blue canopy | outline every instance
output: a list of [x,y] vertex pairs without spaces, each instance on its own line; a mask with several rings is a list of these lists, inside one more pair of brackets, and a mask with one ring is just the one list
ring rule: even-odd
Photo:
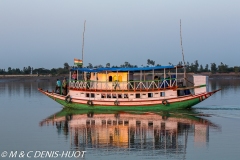
[[106,71],[117,72],[126,72],[131,71],[129,72],[133,71],[137,72],[138,71],[147,71],[156,70],[169,69],[173,69],[177,67],[178,68],[182,68],[182,66],[156,66],[154,67],[142,67],[126,68],[92,68],[94,69],[86,68],[73,68],[69,71],[73,71],[88,72],[102,72]]

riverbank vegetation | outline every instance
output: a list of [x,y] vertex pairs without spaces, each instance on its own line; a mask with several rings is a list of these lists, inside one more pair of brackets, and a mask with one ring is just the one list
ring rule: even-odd
[[[0,69],[0,75],[23,75],[32,74],[51,75],[68,74],[69,70],[72,66],[68,66],[70,65],[68,63],[64,63],[63,68],[59,67],[60,68],[45,69],[47,68],[34,68],[30,66],[26,67],[22,69],[9,67],[8,68],[7,70],[3,69]],[[240,66],[230,66],[221,62],[221,63],[217,65],[216,63],[206,64],[204,67],[201,63],[200,65],[197,59],[195,61],[191,63],[187,62],[186,65],[186,69],[187,73],[196,73],[209,72],[213,74],[220,73],[228,73],[232,72],[239,73],[240,69]],[[90,63],[84,67],[88,68],[98,68],[105,67],[109,68],[120,67],[141,67],[158,66],[162,66],[159,64],[155,64],[155,61],[148,59],[147,61],[147,65],[143,65],[139,66],[130,64],[129,62],[125,62],[119,66],[115,65],[111,66],[110,62],[105,65],[94,65]],[[179,66],[183,66],[183,62],[179,62],[178,64]],[[169,65],[173,65],[173,64],[169,62]],[[183,69],[181,69],[180,72],[183,72]]]

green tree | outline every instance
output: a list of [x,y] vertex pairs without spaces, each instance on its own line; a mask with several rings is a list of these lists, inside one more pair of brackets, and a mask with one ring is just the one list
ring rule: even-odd
[[211,73],[214,74],[217,72],[217,68],[215,63],[211,63]]
[[54,75],[57,74],[57,69],[53,68],[50,70],[50,74]]
[[202,65],[200,65],[199,72],[203,72],[204,70]]
[[186,72],[190,72],[190,65],[188,61],[186,64]]
[[238,66],[234,66],[234,71],[235,73],[239,73],[239,67]]
[[90,62],[89,65],[88,64],[87,68],[93,68],[93,66]]
[[190,71],[191,72],[195,72],[195,66],[192,62],[190,66],[189,65]]
[[107,63],[106,66],[106,68],[110,68],[110,63]]
[[125,63],[119,66],[125,68],[123,67],[127,68],[125,67],[131,67],[131,64],[128,62],[123,62]]
[[8,67],[8,74],[12,74],[12,70],[11,67]]
[[94,66],[94,68],[103,68],[103,66],[101,65],[98,65]]
[[154,66],[155,65],[155,61],[148,59],[147,61],[147,65],[150,65]]
[[226,73],[228,69],[228,66],[225,64],[223,64],[222,61],[218,67],[219,74],[220,73]]
[[66,61],[64,64],[64,69],[69,70],[70,67],[68,63]]
[[195,60],[194,69],[194,73],[197,73],[198,71],[199,65],[198,60]]
[[204,69],[205,72],[208,72],[209,71],[208,67],[209,68],[207,63]]

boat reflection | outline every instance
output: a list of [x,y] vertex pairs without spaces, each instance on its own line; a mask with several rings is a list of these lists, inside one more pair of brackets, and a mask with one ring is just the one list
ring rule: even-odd
[[186,110],[166,112],[128,112],[106,111],[95,111],[71,110],[63,109],[63,110],[51,116],[40,122],[40,126],[55,124],[59,134],[64,134],[71,138],[71,149],[86,150],[89,148],[106,149],[123,149],[136,150],[140,149],[147,150],[166,150],[177,153],[183,153],[186,151],[187,139],[188,136],[194,136],[194,144],[207,144],[209,140],[209,128],[212,127],[218,130],[220,128],[206,119],[200,117],[208,116],[192,110]]

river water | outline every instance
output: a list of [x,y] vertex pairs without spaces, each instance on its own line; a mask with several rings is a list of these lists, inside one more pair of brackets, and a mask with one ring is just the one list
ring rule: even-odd
[[187,159],[207,160],[208,159],[229,160],[240,159],[240,79],[209,79],[210,91],[221,88],[222,90],[196,106],[191,110],[177,112],[133,113],[135,112],[96,112],[63,110],[61,105],[37,91],[38,87],[50,90],[54,88],[54,82],[48,81],[23,82],[15,81],[5,81],[1,80],[0,85],[0,159],[85,159],[89,160],[94,159]]

